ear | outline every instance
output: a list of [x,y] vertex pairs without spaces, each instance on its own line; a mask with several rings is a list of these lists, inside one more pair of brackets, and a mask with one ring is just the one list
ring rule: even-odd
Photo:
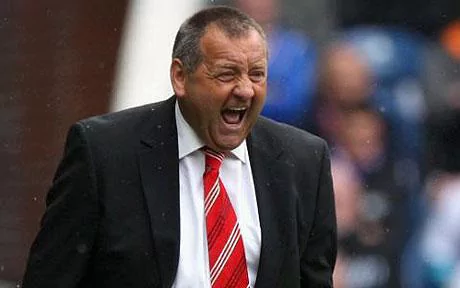
[[176,96],[180,98],[185,96],[185,85],[187,72],[182,62],[178,58],[174,58],[172,61],[170,69],[170,77],[172,86]]

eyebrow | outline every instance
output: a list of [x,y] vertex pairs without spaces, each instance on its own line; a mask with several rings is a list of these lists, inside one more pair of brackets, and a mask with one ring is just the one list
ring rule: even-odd
[[221,64],[216,64],[216,68],[223,68],[230,69],[234,69],[239,66],[235,63],[223,63]]
[[[224,61],[226,62],[220,63],[218,62],[214,65],[219,68],[223,68],[234,69],[235,67],[239,67],[241,64],[242,63],[234,62],[230,62]],[[264,68],[265,65],[266,67],[266,61],[262,60],[258,60],[249,64],[253,67],[250,68]]]

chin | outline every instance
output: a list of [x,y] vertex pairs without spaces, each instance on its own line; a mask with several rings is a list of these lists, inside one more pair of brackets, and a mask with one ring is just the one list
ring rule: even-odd
[[210,140],[209,143],[213,145],[217,149],[221,151],[228,151],[232,150],[236,148],[243,142],[246,137],[247,134],[240,130],[241,131],[234,131],[230,132],[226,130],[223,134],[222,131],[218,131],[221,133],[218,133],[210,134],[208,140]]
[[239,138],[234,140],[228,141],[223,141],[216,143],[216,145],[219,150],[226,151],[230,151],[236,148],[242,143],[244,139]]
[[217,147],[219,151],[230,151],[238,147],[239,145],[238,143],[237,145],[231,144],[222,144],[224,145],[220,145]]

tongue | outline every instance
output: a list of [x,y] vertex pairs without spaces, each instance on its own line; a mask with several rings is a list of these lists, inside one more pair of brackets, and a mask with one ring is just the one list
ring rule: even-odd
[[240,113],[236,112],[237,113],[233,112],[226,110],[228,111],[224,111],[222,114],[224,121],[229,124],[238,124],[240,121]]

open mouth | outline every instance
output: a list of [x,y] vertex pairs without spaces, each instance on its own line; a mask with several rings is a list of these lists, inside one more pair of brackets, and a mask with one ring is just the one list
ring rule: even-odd
[[247,111],[247,107],[241,107],[237,108],[227,108],[222,111],[222,117],[224,121],[228,124],[240,124],[243,119]]

